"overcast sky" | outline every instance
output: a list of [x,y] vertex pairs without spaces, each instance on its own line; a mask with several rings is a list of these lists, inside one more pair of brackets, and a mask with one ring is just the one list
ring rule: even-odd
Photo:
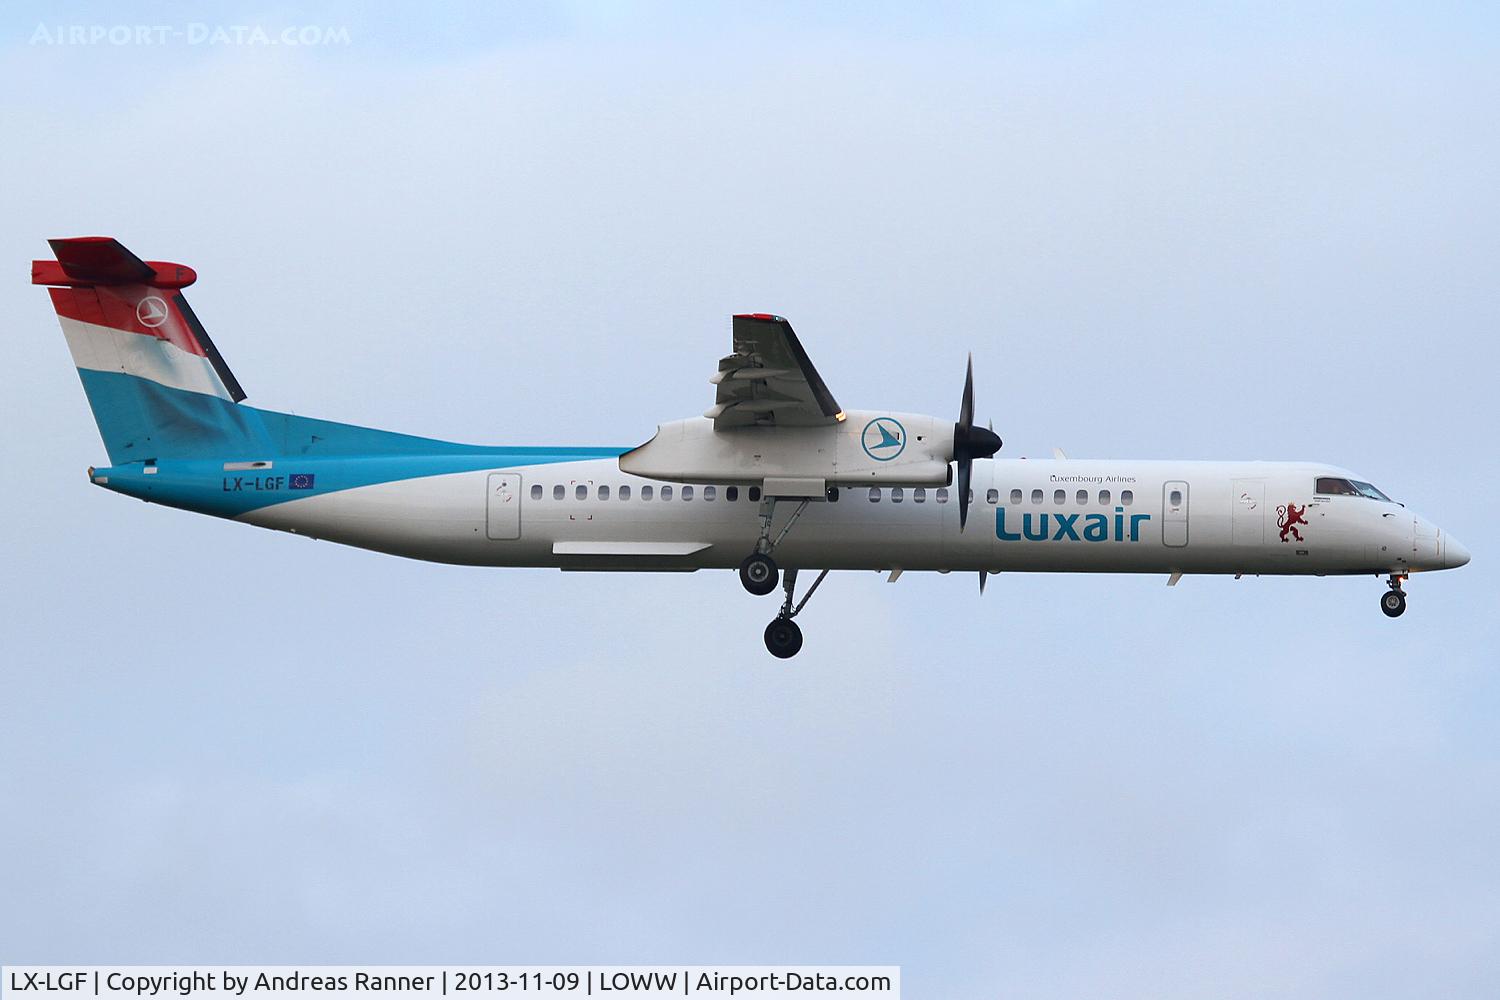
[[[913,998],[1492,998],[1500,989],[1500,533],[1495,527],[1500,225],[1500,24],[1484,5],[1163,5],[900,5],[853,19],[837,5],[476,5],[440,15],[235,4],[189,17],[166,5],[8,6],[0,24],[0,256],[11,363],[0,377],[5,469],[0,540],[0,960],[11,962],[893,963]],[[664,421],[702,412],[733,311],[786,314],[841,402],[956,415],[966,353],[974,352],[978,407],[1016,456],[1315,459],[1347,465],[1456,535],[1474,554],[1467,569],[1412,579],[1406,617],[1382,617],[1379,579],[1255,580],[1001,575],[981,600],[972,576],[837,574],[807,608],[802,656],[774,662],[760,642],[776,601],[748,597],[731,574],[599,576],[429,566],[149,506],[88,486],[84,469],[105,457],[46,296],[23,277],[49,236],[112,234],[143,257],[187,262],[201,275],[189,297],[256,405],[477,443],[635,445]],[[348,45],[58,44],[56,26],[195,24],[347,29]]]

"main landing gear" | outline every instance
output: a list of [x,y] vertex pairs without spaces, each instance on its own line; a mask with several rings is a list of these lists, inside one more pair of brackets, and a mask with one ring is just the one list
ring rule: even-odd
[[828,574],[829,570],[822,570],[801,601],[794,604],[794,593],[798,570],[789,568],[784,575],[783,586],[786,596],[778,615],[765,629],[764,638],[767,649],[774,656],[784,659],[794,656],[802,648],[803,638],[800,627],[793,621],[810,599]]
[[773,541],[771,537],[771,524],[777,499],[768,497],[762,499],[759,510],[760,524],[760,533],[753,552],[742,562],[739,572],[741,583],[749,593],[759,596],[770,594],[777,587],[778,569],[771,555],[777,545],[783,540],[810,503],[811,499],[802,499],[790,518]]
[[1387,617],[1394,618],[1401,616],[1406,609],[1406,596],[1402,588],[1402,583],[1405,577],[1398,574],[1392,574],[1389,579],[1389,590],[1381,596],[1381,610]]
[[754,552],[742,562],[739,572],[742,584],[747,591],[759,597],[770,593],[777,587],[778,569],[773,559],[767,554]]
[[754,550],[741,564],[739,574],[742,585],[749,593],[759,596],[770,594],[780,581],[786,595],[777,617],[765,628],[764,637],[766,648],[772,655],[782,659],[790,658],[800,652],[803,642],[802,629],[792,620],[799,614],[829,573],[823,569],[801,600],[795,602],[795,588],[798,572],[795,568],[781,574],[771,554],[787,535],[812,501],[811,497],[793,498],[798,500],[795,510],[776,536],[772,539],[772,522],[777,500],[773,497],[762,497],[759,509],[760,531]]

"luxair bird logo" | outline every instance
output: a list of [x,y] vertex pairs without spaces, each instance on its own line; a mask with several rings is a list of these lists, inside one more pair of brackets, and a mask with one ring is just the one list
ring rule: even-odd
[[168,314],[166,303],[159,297],[154,295],[149,295],[140,300],[136,309],[136,317],[141,324],[148,328],[155,328],[160,326],[166,321]]
[[1280,531],[1280,541],[1284,543],[1288,541],[1289,532],[1298,543],[1304,541],[1302,534],[1297,529],[1297,525],[1310,526],[1305,518],[1306,504],[1299,508],[1294,504],[1277,506],[1278,524]]
[[872,459],[883,462],[892,460],[902,453],[906,445],[906,433],[903,426],[893,418],[882,417],[871,420],[862,431],[862,444],[865,451]]

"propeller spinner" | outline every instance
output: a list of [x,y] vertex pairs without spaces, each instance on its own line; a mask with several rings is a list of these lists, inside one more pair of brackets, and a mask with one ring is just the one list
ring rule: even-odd
[[973,425],[974,404],[973,399],[973,373],[972,356],[970,354],[961,404],[959,420],[955,425],[953,454],[957,465],[957,487],[958,493],[961,531],[966,525],[969,504],[973,459],[992,457],[1002,446],[1002,440],[990,429]]

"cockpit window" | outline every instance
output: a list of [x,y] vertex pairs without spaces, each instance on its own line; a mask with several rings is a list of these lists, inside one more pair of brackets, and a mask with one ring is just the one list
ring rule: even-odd
[[1321,495],[1359,495],[1359,492],[1349,480],[1331,477],[1320,477],[1316,479],[1315,492]]
[[1366,497],[1386,502],[1393,502],[1389,497],[1369,483],[1357,481],[1351,481],[1353,486],[1358,490],[1360,494]]
[[1382,492],[1369,483],[1333,477],[1320,477],[1316,479],[1315,492],[1321,495],[1339,495],[1360,496],[1389,503],[1394,502]]

